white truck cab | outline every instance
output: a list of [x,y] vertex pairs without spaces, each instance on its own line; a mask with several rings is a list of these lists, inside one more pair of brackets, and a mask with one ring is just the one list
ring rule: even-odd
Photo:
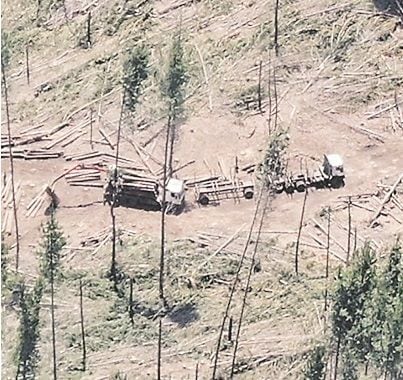
[[[180,206],[183,204],[185,196],[185,184],[183,180],[176,179],[174,178],[170,178],[167,183],[166,188],[165,200],[169,205],[169,203],[175,206]],[[158,195],[158,200],[162,205],[162,191],[160,191]]]
[[343,160],[341,156],[337,154],[325,154],[324,157],[323,169],[325,174],[326,174],[330,177],[343,177],[344,179],[344,169]]

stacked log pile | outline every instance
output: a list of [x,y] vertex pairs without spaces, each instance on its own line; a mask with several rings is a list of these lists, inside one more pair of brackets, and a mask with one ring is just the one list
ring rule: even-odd
[[[15,149],[11,148],[12,150],[13,158],[29,160],[34,159],[38,159],[38,160],[58,158],[63,156],[63,151],[50,151],[43,149]],[[10,155],[10,148],[3,148],[1,151],[1,158],[8,158]]]
[[118,196],[119,203],[130,207],[132,205],[141,204],[145,206],[158,206],[157,195],[158,183],[158,179],[154,177],[149,177],[134,170],[126,169],[119,169],[118,174],[117,188],[114,190],[114,172],[111,168],[109,172],[108,185],[110,185],[106,188],[105,195],[105,199],[108,203],[112,203],[112,193],[115,191]]
[[77,186],[94,187],[103,188],[103,182],[101,179],[101,171],[98,169],[92,168],[94,169],[89,169],[85,168],[79,168],[71,171],[65,175],[65,179],[70,186]]
[[[111,165],[116,163],[116,157],[113,153],[94,151],[89,152],[70,155],[65,155],[66,161],[85,161],[85,162],[97,165]],[[144,168],[138,165],[137,161],[125,157],[119,156],[118,164],[119,162],[119,167],[124,168],[130,168],[138,170],[143,172]]]
[[[70,125],[68,124],[70,123],[64,122],[52,128],[50,131],[41,129],[39,131],[38,128],[43,128],[43,125],[34,126],[29,128],[22,131],[17,135],[13,135],[11,142],[11,147],[26,145],[42,141],[51,141],[53,136],[63,129]],[[8,135],[1,134],[1,148],[10,147],[8,140]]]

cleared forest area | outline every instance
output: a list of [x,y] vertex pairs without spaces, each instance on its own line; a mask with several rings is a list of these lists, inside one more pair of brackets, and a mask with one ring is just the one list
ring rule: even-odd
[[[403,269],[398,238],[403,231],[403,38],[401,2],[360,0],[337,1],[248,1],[40,0],[2,1],[2,118],[1,122],[2,202],[2,374],[6,379],[28,377],[71,379],[227,379],[320,379],[326,371],[328,379],[398,379],[402,372],[401,298]],[[167,177],[186,181],[185,207],[177,216],[166,212],[165,204],[157,211],[117,206],[115,199],[104,205],[104,187],[114,164],[129,178],[140,178],[144,189],[159,182],[165,194]],[[314,173],[325,154],[337,153],[344,159],[345,187],[276,194],[268,178],[276,173]],[[197,185],[206,179],[240,187],[239,183],[254,183],[253,200],[232,192],[230,197],[202,207],[197,200]],[[357,304],[339,304],[341,298],[357,299]],[[392,335],[387,351],[379,342]],[[362,347],[351,343],[357,335],[363,341]],[[365,326],[379,325],[379,331]]]

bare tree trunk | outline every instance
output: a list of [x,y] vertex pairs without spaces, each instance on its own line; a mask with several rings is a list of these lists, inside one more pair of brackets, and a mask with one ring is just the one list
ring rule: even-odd
[[119,119],[117,133],[116,151],[115,160],[115,180],[117,180],[117,172],[119,161],[120,146],[121,132],[121,127],[123,119],[124,112],[125,96],[126,93],[124,89],[123,90],[120,114]]
[[264,204],[256,238],[253,253],[251,259],[251,263],[249,269],[247,280],[242,301],[240,316],[238,322],[237,334],[236,335],[233,354],[231,368],[231,373],[230,378],[232,379],[234,375],[236,360],[236,356],[239,342],[240,334],[242,323],[246,302],[247,297],[249,290],[250,282],[253,271],[255,264],[255,258],[257,250],[259,243],[261,232],[263,226],[264,218],[267,206],[271,194],[266,194],[266,198]]
[[114,205],[116,201],[116,192],[114,189],[114,194],[112,195],[113,199],[110,207],[110,211],[112,223],[112,247],[111,264],[110,275],[113,281],[114,285],[114,289],[117,290],[117,285],[116,264],[116,224],[115,219],[116,219],[114,211]]
[[231,306],[232,300],[239,278],[239,274],[244,261],[245,256],[248,249],[254,227],[262,197],[263,187],[262,187],[259,194],[258,199],[253,217],[248,234],[244,247],[243,253],[239,262],[237,270],[231,289],[226,307],[224,314],[223,320],[221,324],[216,346],[213,369],[212,379],[215,380],[218,364],[218,360],[221,344],[221,342],[225,326],[225,323],[228,317],[229,311]]
[[53,362],[53,380],[57,380],[57,367],[56,346],[56,342],[55,323],[54,302],[54,272],[53,253],[51,253],[50,256],[50,265],[51,263],[50,271],[50,275],[51,297],[51,318],[52,340]]
[[277,84],[276,71],[276,67],[274,64],[273,71],[273,77],[274,95],[275,111],[274,126],[274,130],[277,131],[278,119],[278,111],[279,113],[278,106],[278,101]]
[[338,366],[340,350],[341,339],[340,334],[338,337],[336,349],[336,357],[335,362],[334,375],[334,379],[332,380],[337,380],[338,370]]
[[162,332],[162,322],[160,317],[159,322],[159,328],[158,343],[157,362],[157,380],[161,380],[161,358]]
[[8,95],[8,91],[6,77],[5,66],[2,58],[1,60],[1,67],[3,84],[5,101],[6,111],[7,130],[8,136],[8,143],[10,151],[9,157],[11,177],[12,201],[15,227],[16,245],[16,269],[18,272],[19,266],[19,257],[20,247],[19,232],[16,201],[15,187],[14,164],[12,148],[11,128],[10,123],[9,104]]
[[262,60],[260,60],[259,67],[259,72],[258,89],[258,105],[259,111],[262,115],[262,98],[261,89],[262,71]]
[[331,219],[331,211],[329,206],[328,210],[327,215],[328,213],[327,233],[327,237],[326,256],[326,280],[329,276],[329,268],[330,250],[330,237]]
[[90,48],[92,43],[91,40],[91,11],[88,12],[87,23],[87,48]]
[[25,51],[26,55],[26,73],[27,83],[29,86],[30,82],[30,75],[29,58],[29,45],[27,42]]
[[173,170],[173,154],[175,141],[176,129],[174,118],[174,117],[171,118],[170,135],[170,140],[169,151],[168,162],[167,179],[171,177]]
[[171,113],[170,111],[168,118],[166,135],[165,146],[164,162],[163,173],[163,182],[162,187],[163,195],[162,193],[161,216],[161,239],[160,246],[161,244],[160,259],[160,265],[159,288],[159,296],[161,301],[164,306],[166,306],[166,300],[164,294],[164,276],[165,254],[165,227],[166,195],[167,169],[167,165],[169,149],[169,145],[171,129]]
[[129,316],[132,327],[134,324],[134,318],[133,301],[133,280],[134,279],[130,278],[130,285],[129,302]]
[[195,376],[195,380],[198,380],[199,364],[200,363],[196,363]]
[[228,334],[228,341],[232,342],[232,334],[233,324],[233,320],[232,316],[230,317],[229,317]]
[[42,0],[37,0],[37,4],[36,17],[36,21],[38,27],[40,25],[39,20],[40,11],[41,7]]
[[347,266],[349,263],[351,247],[351,196],[349,196],[348,199],[348,231],[347,250],[347,255],[346,260]]
[[82,346],[82,363],[83,367],[82,370],[86,372],[86,344],[85,339],[84,320],[83,300],[82,281],[80,278],[80,322],[81,326]]
[[279,52],[278,37],[278,18],[279,4],[279,0],[276,0],[275,4],[275,8],[274,27],[274,43],[276,56],[278,56]]
[[91,108],[90,113],[90,145],[92,151],[93,149],[93,108]]
[[114,284],[115,292],[117,289],[117,284],[116,261],[116,217],[114,211],[115,206],[116,208],[117,196],[118,175],[119,155],[120,149],[121,128],[123,116],[124,107],[125,99],[125,92],[123,88],[122,100],[121,105],[120,115],[118,125],[117,134],[116,153],[115,157],[114,180],[113,193],[112,197],[112,201],[110,209],[112,224],[112,255],[111,268],[110,273]]
[[330,226],[331,228],[330,206],[328,209],[328,215],[327,232],[327,236],[326,257],[326,270],[325,275],[326,279],[325,298],[325,303],[324,310],[326,313],[328,306],[328,286],[329,268],[330,248]]
[[298,276],[299,272],[298,268],[299,262],[299,248],[300,240],[303,224],[305,209],[308,192],[307,188],[306,188],[304,196],[303,204],[301,214],[297,239],[296,245],[295,260],[295,272]]
[[269,65],[269,71],[268,88],[269,106],[269,117],[268,121],[269,133],[269,137],[271,134],[272,114],[272,100],[271,81],[271,56],[270,54]]

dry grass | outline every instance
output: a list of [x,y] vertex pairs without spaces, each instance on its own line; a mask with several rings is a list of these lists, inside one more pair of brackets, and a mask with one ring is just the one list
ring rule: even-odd
[[[3,28],[10,33],[12,114],[19,127],[37,123],[49,115],[55,124],[71,111],[119,86],[125,50],[141,39],[150,44],[152,68],[138,111],[124,131],[144,142],[161,127],[165,104],[159,94],[159,85],[170,45],[167,37],[176,31],[180,17],[190,77],[186,107],[187,116],[196,115],[208,105],[207,94],[211,94],[214,113],[218,115],[233,110],[236,103],[245,93],[253,93],[256,89],[259,60],[263,61],[263,82],[267,85],[270,69],[276,64],[280,95],[291,89],[300,96],[320,93],[320,100],[314,105],[330,111],[364,112],[389,99],[402,88],[402,43],[393,32],[396,20],[373,14],[370,1],[352,0],[340,5],[328,0],[313,2],[285,1],[280,14],[280,57],[275,61],[273,51],[272,1],[205,1],[165,13],[168,2],[155,2],[153,11],[147,6],[138,14],[122,19],[118,1],[98,1],[93,8],[94,45],[89,51],[77,47],[87,15],[71,13],[90,2],[70,2],[68,25],[60,8],[49,20],[47,28],[34,26],[35,3],[20,0],[3,2]],[[105,274],[109,265],[109,246],[93,256],[86,251],[77,251],[64,268],[65,278],[56,288],[59,369],[61,378],[107,379],[119,370],[128,374],[128,378],[155,378],[158,304],[158,241],[142,235],[133,239],[124,238],[118,256],[122,274],[135,279],[134,290],[136,313],[134,326],[130,325],[127,312],[128,282],[122,281],[120,298],[115,294]],[[279,244],[282,238],[265,241],[258,250],[263,271],[253,274],[238,354],[240,379],[264,378],[277,379],[298,378],[304,361],[303,355],[313,342],[321,338],[324,288],[322,250],[301,252],[302,274],[298,280],[293,273],[293,245]],[[218,330],[243,241],[239,239],[198,271],[195,271],[215,249],[198,246],[187,241],[169,242],[167,294],[173,310],[163,317],[163,373],[174,378],[192,377],[197,363],[203,378],[211,374],[211,366]],[[12,356],[15,345],[15,333],[18,323],[16,310],[6,307],[8,294],[3,305],[3,353],[5,358],[2,373],[5,378],[13,376],[15,369]],[[89,360],[87,374],[80,373],[80,339],[78,297],[78,279],[82,275],[85,280],[85,313]],[[49,378],[51,367],[50,319],[49,306],[43,305],[41,317],[41,378]],[[119,93],[114,93],[104,102],[102,111],[107,129],[118,118]],[[32,86],[27,88],[24,76],[24,50],[27,40],[32,40],[31,56]],[[230,314],[237,320],[249,261],[247,259]],[[227,372],[231,357],[231,343],[225,342],[225,348],[220,355],[220,371]],[[35,88],[44,83],[52,84],[53,88],[34,97]],[[200,50],[210,80],[207,87],[196,45]],[[149,125],[146,131],[139,131],[136,124],[141,121]],[[148,11],[152,16],[144,22],[142,18]],[[75,115],[78,121],[88,111]]]

